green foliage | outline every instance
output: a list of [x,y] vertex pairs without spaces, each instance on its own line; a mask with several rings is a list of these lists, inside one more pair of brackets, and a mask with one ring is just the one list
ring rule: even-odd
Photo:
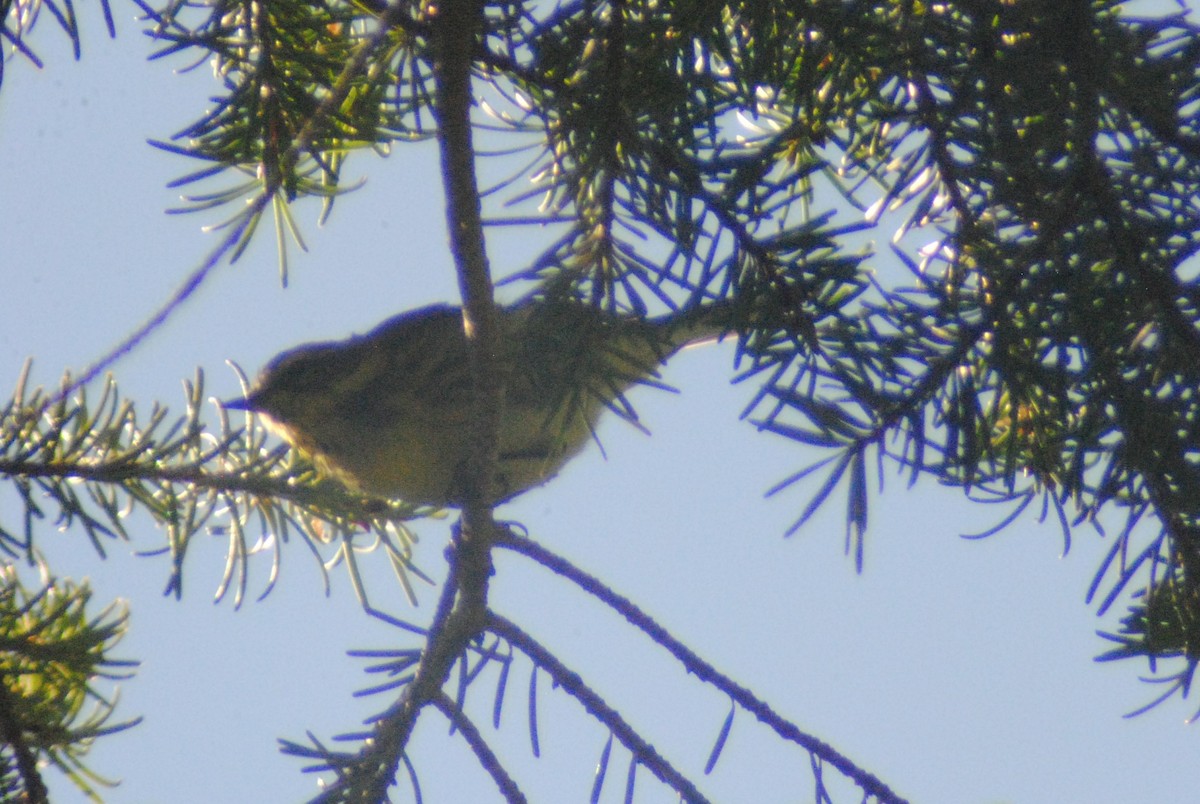
[[[201,211],[230,204],[247,207],[222,224],[235,232],[231,258],[235,260],[250,241],[269,202],[272,207],[279,241],[282,279],[287,280],[284,229],[304,247],[288,204],[302,197],[322,197],[326,216],[339,192],[341,168],[348,153],[368,146],[385,152],[392,141],[426,138],[422,116],[428,102],[429,69],[415,55],[421,27],[411,33],[400,23],[413,21],[399,7],[383,15],[389,25],[376,25],[381,8],[367,9],[365,4],[289,2],[198,4],[175,0],[156,10],[138,0],[155,38],[165,43],[152,59],[199,49],[201,62],[209,61],[226,93],[208,113],[173,137],[186,144],[152,142],[158,147],[212,164],[171,183],[180,187],[230,173],[243,177],[214,191],[184,197],[188,205],[174,212]],[[408,81],[418,90],[411,104],[395,85]]]
[[47,763],[63,774],[91,799],[100,800],[94,785],[112,785],[88,769],[83,760],[96,738],[136,725],[137,720],[110,724],[116,701],[99,690],[95,682],[123,679],[137,662],[115,660],[108,656],[127,628],[127,613],[121,604],[112,604],[97,616],[86,611],[91,595],[88,585],[44,579],[41,589],[33,594],[23,585],[13,564],[0,568],[0,742],[0,788],[5,800],[46,800],[39,766]]
[[[0,413],[0,472],[12,477],[25,513],[21,529],[0,520],[0,550],[13,559],[35,557],[35,523],[52,513],[57,526],[80,528],[102,556],[112,539],[129,540],[127,517],[138,510],[163,531],[162,544],[142,549],[151,554],[168,553],[172,568],[166,592],[181,595],[185,554],[199,535],[210,534],[226,538],[227,568],[216,593],[219,600],[232,585],[235,603],[240,605],[246,588],[251,556],[269,549],[273,559],[266,595],[277,577],[282,545],[294,533],[318,555],[327,544],[341,543],[330,564],[345,560],[352,577],[357,577],[355,552],[376,547],[385,552],[406,590],[410,588],[409,572],[424,578],[410,561],[414,537],[402,523],[422,512],[409,505],[353,495],[337,483],[319,481],[312,467],[280,447],[266,447],[266,431],[257,423],[234,429],[221,409],[220,434],[207,431],[203,422],[203,376],[185,385],[186,414],[172,420],[166,408],[155,406],[146,419],[139,419],[132,401],[122,399],[110,377],[93,403],[82,388],[73,399],[36,390],[28,393],[20,381],[15,397]],[[254,545],[259,532],[273,534],[268,546]]]
[[[1166,695],[1187,694],[1197,665],[1200,598],[1200,301],[1193,258],[1200,244],[1199,28],[1182,12],[1153,19],[1122,15],[1120,2],[855,0],[806,2],[566,2],[556,4],[484,3],[469,58],[481,98],[475,119],[510,174],[485,192],[487,225],[560,224],[563,232],[527,269],[508,278],[638,314],[685,299],[733,300],[744,315],[738,334],[742,376],[760,387],[749,413],[761,428],[830,454],[779,484],[819,478],[796,524],[844,489],[847,550],[863,565],[872,473],[881,484],[885,466],[959,487],[974,498],[1012,505],[1004,527],[1036,501],[1060,520],[1066,545],[1077,525],[1121,521],[1091,593],[1102,613],[1123,597],[1132,603],[1116,648],[1102,657],[1181,662]],[[177,2],[155,8],[139,3],[161,55],[212,63],[224,94],[166,148],[205,164],[176,184],[204,184],[186,207],[194,212],[235,204],[221,255],[238,256],[271,204],[283,255],[291,202],[310,196],[333,202],[349,154],[434,135],[437,5],[411,2]],[[245,517],[255,512],[279,544],[292,525],[315,547],[322,528],[372,521],[380,538],[408,509],[380,511],[315,481],[249,429],[205,434],[195,384],[186,417],[170,426],[157,408],[141,426],[108,385],[96,415],[79,400],[19,399],[0,416],[0,471],[12,477],[26,511],[24,531],[0,530],[1,545],[13,555],[30,554],[42,495],[97,543],[124,532],[123,513],[130,504],[162,523],[177,572],[190,537],[204,529],[229,534],[234,566],[245,560]],[[370,777],[400,764],[401,738],[353,758],[310,749],[345,780]],[[909,272],[897,277],[862,246],[857,231],[893,226],[892,250]],[[8,7],[5,38],[23,47],[20,5]],[[492,631],[520,641],[520,633],[493,622]],[[403,547],[388,551],[399,568],[409,559]],[[1148,539],[1135,525],[1157,523]],[[537,656],[534,644],[507,646]]]

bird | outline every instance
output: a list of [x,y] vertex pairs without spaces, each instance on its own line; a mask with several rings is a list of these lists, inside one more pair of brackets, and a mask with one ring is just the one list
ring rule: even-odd
[[[281,353],[268,363],[243,398],[224,403],[227,409],[251,411],[264,417],[269,428],[313,461],[318,470],[362,494],[439,507],[460,507],[466,503],[462,470],[471,456],[472,379],[461,307],[437,303],[395,315],[364,334],[337,341],[305,344]],[[504,390],[498,420],[498,454],[490,504],[499,504],[550,480],[593,439],[598,419],[609,410],[638,426],[637,416],[623,395],[636,383],[658,385],[659,368],[683,346],[723,337],[729,330],[730,314],[726,304],[694,304],[658,318],[619,314],[576,300],[533,299],[497,310],[499,339],[495,362]]]

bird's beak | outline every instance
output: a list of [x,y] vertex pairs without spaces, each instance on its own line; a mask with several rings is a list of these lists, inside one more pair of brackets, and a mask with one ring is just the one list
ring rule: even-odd
[[255,400],[251,397],[240,398],[224,401],[220,403],[223,408],[227,410],[248,411],[257,411]]

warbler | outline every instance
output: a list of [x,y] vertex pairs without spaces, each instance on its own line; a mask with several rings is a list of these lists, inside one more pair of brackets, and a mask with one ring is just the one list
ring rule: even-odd
[[[227,408],[258,412],[286,442],[311,458],[319,470],[361,493],[438,506],[459,506],[464,502],[460,478],[469,454],[472,383],[460,307],[433,305],[396,315],[369,332],[343,341],[308,344],[281,353],[268,364],[243,400],[226,403]],[[495,356],[505,389],[498,427],[498,463],[493,485],[496,504],[546,482],[586,446],[600,417],[608,408],[636,424],[636,416],[622,395],[635,383],[655,384],[659,367],[683,346],[722,335],[730,318],[721,306],[696,306],[661,318],[622,316],[579,302],[538,300],[498,310],[500,352]]]

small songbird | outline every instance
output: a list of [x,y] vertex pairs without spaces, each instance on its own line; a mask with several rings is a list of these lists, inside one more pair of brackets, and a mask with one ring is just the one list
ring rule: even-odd
[[[462,467],[469,458],[472,381],[460,307],[435,305],[396,315],[366,334],[341,341],[303,345],[280,354],[269,363],[245,399],[227,403],[225,407],[261,413],[275,432],[314,461],[318,469],[361,493],[447,507],[462,505]],[[636,423],[636,417],[622,395],[635,383],[653,383],[661,365],[684,345],[718,337],[728,329],[729,313],[722,305],[693,306],[659,318],[622,317],[576,301],[529,301],[498,311],[500,338],[497,366],[505,387],[498,431],[498,463],[493,485],[497,504],[548,481],[592,439],[598,418],[609,409]]]

